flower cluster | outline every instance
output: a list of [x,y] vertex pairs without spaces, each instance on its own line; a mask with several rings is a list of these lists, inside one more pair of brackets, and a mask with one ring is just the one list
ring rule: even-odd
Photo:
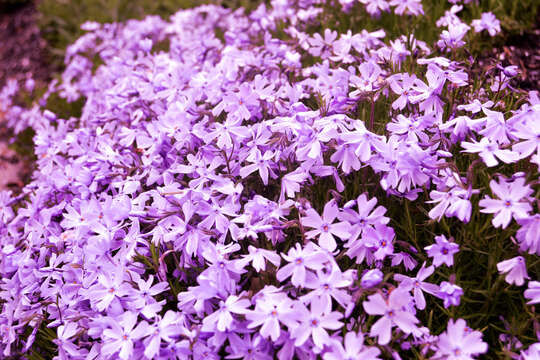
[[[3,357],[20,355],[33,348],[35,338],[52,332],[57,359],[133,358],[162,359],[317,359],[379,359],[412,349],[434,359],[470,359],[489,350],[479,331],[471,330],[463,319],[448,319],[447,330],[432,333],[425,314],[432,303],[441,308],[459,306],[465,291],[452,274],[461,247],[450,234],[434,233],[432,244],[422,247],[404,238],[377,194],[382,193],[399,203],[417,203],[427,208],[425,221],[442,222],[454,217],[464,223],[491,213],[493,228],[515,228],[519,251],[540,255],[540,216],[537,212],[538,184],[531,180],[540,165],[540,101],[534,92],[517,107],[505,110],[497,100],[511,92],[512,68],[495,68],[484,88],[471,90],[477,85],[464,63],[446,56],[464,46],[470,27],[459,19],[457,4],[439,22],[444,29],[435,48],[412,36],[388,39],[384,31],[339,34],[331,29],[313,34],[307,31],[322,10],[318,0],[294,2],[272,1],[272,7],[261,6],[250,14],[209,5],[178,12],[167,21],[152,16],[123,24],[84,24],[87,33],[67,49],[65,72],[30,110],[13,103],[19,86],[11,81],[0,93],[0,108],[16,133],[29,126],[35,130],[36,170],[21,194],[0,192],[0,340]],[[370,14],[377,16],[393,7],[396,15],[423,15],[420,0],[361,0]],[[523,255],[498,263],[497,267],[508,283],[520,286],[530,279]],[[85,99],[81,116],[63,119],[45,107],[53,92],[70,101]],[[495,175],[486,187],[474,180],[474,168],[487,172],[505,164],[519,165],[528,172]],[[471,24],[475,30],[496,34],[501,28],[490,12]],[[533,277],[523,295],[539,303],[538,283]],[[386,105],[387,122],[375,120],[375,106]],[[524,359],[538,351],[536,345],[523,352]],[[340,1],[344,11],[350,11],[351,1]],[[102,63],[96,69],[91,59],[97,55]],[[166,42],[169,50],[158,50]]]

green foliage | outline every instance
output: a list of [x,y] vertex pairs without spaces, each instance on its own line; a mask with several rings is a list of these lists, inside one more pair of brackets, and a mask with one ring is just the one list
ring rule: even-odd
[[46,107],[60,118],[67,119],[71,117],[75,117],[79,118],[81,116],[83,107],[85,102],[83,98],[78,99],[78,100],[73,102],[69,102],[65,99],[61,98],[58,93],[52,93],[48,99]]

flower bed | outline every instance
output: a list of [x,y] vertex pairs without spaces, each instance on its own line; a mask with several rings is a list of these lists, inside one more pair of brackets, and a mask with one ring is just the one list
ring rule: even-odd
[[[410,34],[389,39],[385,31],[340,32],[311,30],[327,9],[317,2],[301,1],[292,5],[276,1],[249,14],[209,5],[176,13],[168,22],[157,17],[110,24],[84,23],[87,33],[67,49],[65,71],[34,106],[26,109],[13,105],[19,86],[11,81],[1,94],[1,109],[16,133],[33,127],[37,170],[21,194],[0,193],[1,293],[0,334],[4,357],[113,358],[213,359],[224,358],[269,359],[352,359],[403,358],[469,359],[481,354],[535,358],[540,354],[535,332],[539,323],[533,304],[540,302],[539,281],[540,230],[538,168],[540,161],[540,101],[536,92],[524,93],[510,86],[516,67],[495,66],[479,74],[466,39],[497,34],[501,28],[496,16],[487,12],[468,24],[460,20],[461,5],[454,5],[437,22],[441,36],[431,45]],[[411,21],[425,14],[420,1],[362,1],[362,5],[342,0],[342,15],[364,10],[375,19],[389,15]],[[46,109],[51,95],[84,103],[81,116],[62,116]]]

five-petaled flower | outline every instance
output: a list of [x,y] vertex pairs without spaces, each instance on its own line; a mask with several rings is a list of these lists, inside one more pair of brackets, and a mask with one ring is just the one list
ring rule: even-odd
[[409,334],[417,329],[416,324],[420,321],[408,309],[412,299],[408,291],[400,288],[392,291],[386,299],[379,293],[368,296],[368,300],[363,302],[364,310],[370,315],[382,315],[371,327],[370,336],[377,337],[379,345],[386,345],[391,341],[392,328],[396,326],[405,333]]
[[489,213],[496,214],[492,221],[493,226],[498,227],[506,228],[513,218],[517,220],[528,217],[532,207],[529,202],[529,197],[533,191],[530,186],[525,184],[525,178],[520,177],[512,181],[502,178],[498,182],[493,179],[490,183],[490,187],[492,191],[499,199],[494,199],[487,196],[478,203],[483,209],[479,210],[484,213]]

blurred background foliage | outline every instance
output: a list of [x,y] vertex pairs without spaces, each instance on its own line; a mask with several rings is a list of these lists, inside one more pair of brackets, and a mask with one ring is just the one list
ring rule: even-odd
[[[167,18],[180,9],[190,8],[203,4],[215,4],[234,9],[242,7],[248,12],[252,11],[262,2],[269,4],[271,0],[35,0],[39,14],[39,25],[42,35],[48,44],[53,69],[61,70],[63,66],[63,58],[66,48],[84,33],[80,28],[81,24],[89,20],[104,23],[125,21],[129,19],[139,19],[151,14]],[[446,0],[423,0],[425,16],[419,17],[400,17],[386,12],[378,19],[372,18],[364,9],[364,5],[356,1],[350,13],[342,12],[337,0],[326,1],[325,11],[310,30],[318,31],[328,28],[342,32],[350,30],[354,33],[365,29],[371,31],[383,28],[388,34],[390,38],[415,33],[418,38],[432,44],[438,37],[441,29],[436,29],[435,23],[452,5]],[[481,41],[475,41],[475,51],[480,53],[489,47],[504,45],[508,38],[518,36],[534,26],[540,6],[540,0],[473,0],[471,4],[466,5],[459,16],[468,24],[472,19],[479,18],[482,12],[492,11],[501,22],[503,33],[494,39],[478,35]],[[0,0],[0,12],[6,12],[13,8],[32,2],[31,0]]]
[[[103,0],[42,0],[36,5],[40,14],[39,23],[43,37],[47,40],[54,64],[61,68],[66,47],[84,33],[79,26],[86,21],[90,20],[102,23],[124,21],[130,19],[139,19],[151,14],[166,18],[180,9],[190,8],[203,4],[214,4],[235,9],[242,6],[248,12],[254,10],[262,2],[269,4],[271,0]],[[319,17],[319,21],[311,30],[328,28],[344,32],[350,29],[353,33],[366,29],[371,31],[384,28],[391,39],[400,35],[415,33],[418,38],[432,44],[438,37],[441,30],[436,28],[435,23],[451,5],[447,0],[435,0],[423,1],[426,16],[418,17],[400,17],[386,12],[378,19],[373,19],[364,9],[364,5],[356,1],[351,13],[343,13],[338,5],[337,0],[327,1],[326,12]],[[482,51],[485,46],[503,45],[507,37],[519,35],[534,25],[540,4],[540,0],[473,0],[472,4],[466,5],[460,16],[466,22],[479,18],[482,12],[491,11],[500,19],[504,34],[496,38],[495,43],[487,37],[478,43],[478,51]],[[29,0],[0,0],[7,3],[27,2]]]
[[[43,37],[47,40],[55,65],[59,65],[58,61],[63,62],[63,56],[66,48],[85,32],[79,28],[85,21],[95,21],[100,23],[121,22],[131,19],[141,19],[148,15],[158,15],[165,19],[181,9],[192,8],[204,4],[214,4],[232,8],[244,7],[248,12],[256,7],[262,1],[238,0],[40,0],[37,7],[40,14],[39,23]],[[1,1],[22,1],[20,0],[0,0]]]

